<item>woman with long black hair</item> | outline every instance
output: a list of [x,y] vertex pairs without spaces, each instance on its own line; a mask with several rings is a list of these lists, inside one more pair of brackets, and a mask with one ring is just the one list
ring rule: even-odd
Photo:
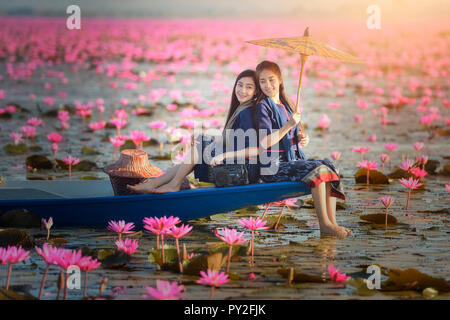
[[[139,193],[162,193],[179,191],[183,182],[188,174],[194,170],[194,174],[200,181],[213,182],[208,180],[208,166],[212,166],[220,164],[228,159],[234,159],[256,157],[258,153],[257,142],[250,145],[251,141],[245,137],[245,145],[243,149],[237,150],[237,137],[233,135],[233,150],[223,150],[222,146],[215,148],[211,148],[210,144],[215,142],[211,137],[200,135],[197,139],[194,144],[200,144],[201,149],[195,147],[190,148],[182,163],[169,169],[165,174],[159,177],[134,186],[128,186],[129,189]],[[224,141],[229,142],[229,138],[227,134],[241,128],[244,132],[250,129],[254,129],[252,114],[251,109],[254,105],[259,94],[256,83],[256,75],[254,70],[245,70],[238,75],[233,88],[231,101],[223,134]],[[257,165],[250,165],[247,160],[246,163],[250,183],[254,183],[258,181],[259,169]],[[211,156],[212,160],[205,159],[202,150],[209,146],[212,151]],[[220,150],[225,151],[216,155],[214,150]],[[198,161],[201,156],[201,163]]]

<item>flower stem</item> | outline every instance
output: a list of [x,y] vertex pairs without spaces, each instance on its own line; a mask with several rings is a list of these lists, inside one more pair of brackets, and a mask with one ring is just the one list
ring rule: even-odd
[[50,263],[49,265],[48,263],[44,273],[41,284],[40,289],[39,295],[38,299],[41,300],[42,295],[44,286],[45,284],[46,278],[50,267]]
[[228,275],[229,271],[230,264],[232,252],[232,245],[229,246],[229,251],[228,255],[227,264],[226,272]]
[[410,198],[411,189],[409,189],[408,194],[407,202],[406,207],[407,212],[408,210]]
[[162,256],[162,262],[163,264],[165,263],[165,259],[164,244],[164,235],[161,235],[161,240]]
[[87,287],[88,275],[88,271],[85,271],[84,287],[84,289],[83,296],[86,297],[87,293]]
[[280,212],[279,217],[278,215],[278,219],[274,227],[275,231],[278,227],[279,223],[281,219],[281,216],[283,212],[285,207],[287,206],[285,204]]
[[156,247],[157,250],[159,250],[159,234],[157,234]]
[[251,246],[251,264],[253,267],[254,263],[254,230],[252,230]]
[[10,263],[8,268],[8,272],[6,286],[6,290],[10,289],[9,288],[10,281],[10,277],[12,270],[12,263]]
[[386,208],[385,215],[385,225],[387,229],[388,215],[388,208]]
[[210,296],[209,300],[213,300],[214,295],[214,291],[215,287],[213,286],[211,286]]
[[265,216],[267,211],[269,208],[271,204],[272,203],[268,203],[262,216],[261,215],[261,220],[263,220]]
[[63,299],[66,300],[67,300],[68,287],[67,285],[68,277],[68,273],[66,269],[64,280],[64,295]]
[[178,260],[180,273],[183,273],[182,263],[181,260],[180,251],[178,238],[175,238],[177,251]]

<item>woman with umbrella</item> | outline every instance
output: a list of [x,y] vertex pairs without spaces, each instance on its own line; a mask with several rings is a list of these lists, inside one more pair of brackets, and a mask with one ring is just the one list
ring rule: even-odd
[[[261,168],[261,179],[265,182],[301,181],[310,187],[314,202],[315,210],[319,220],[321,233],[335,235],[344,237],[351,234],[351,231],[344,227],[339,226],[336,221],[336,197],[346,200],[337,170],[329,160],[307,159],[300,148],[306,145],[309,139],[299,133],[300,113],[293,111],[295,107],[286,94],[280,69],[276,62],[264,61],[257,66],[256,71],[257,84],[260,86],[261,92],[254,110],[255,125],[259,132],[260,151]],[[276,151],[276,157],[272,156]],[[279,149],[274,150],[278,145]]]

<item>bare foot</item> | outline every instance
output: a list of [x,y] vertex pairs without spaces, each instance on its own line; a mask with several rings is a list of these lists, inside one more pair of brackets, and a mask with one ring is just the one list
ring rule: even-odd
[[342,228],[347,234],[347,236],[351,235],[352,234],[351,230],[348,229],[348,228],[340,226],[336,223],[334,223],[332,224],[338,227],[338,228]]
[[127,188],[137,193],[152,193],[162,184],[156,179],[151,179],[145,182],[133,186],[131,185],[127,185]]
[[320,230],[321,234],[336,236],[340,238],[343,238],[349,235],[346,230],[346,228],[342,227],[332,224],[328,225],[322,225],[320,226]]
[[175,192],[179,191],[181,186],[179,184],[175,184],[170,183],[163,185],[158,188],[152,192],[156,193],[162,193]]

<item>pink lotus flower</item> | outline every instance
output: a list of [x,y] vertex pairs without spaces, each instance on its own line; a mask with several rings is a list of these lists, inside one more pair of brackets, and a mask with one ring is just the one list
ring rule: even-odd
[[361,168],[363,168],[367,170],[366,172],[367,176],[366,184],[368,185],[370,181],[369,178],[371,169],[372,170],[376,170],[379,164],[376,162],[364,160],[360,162],[358,162],[357,166]]
[[42,218],[41,220],[42,226],[44,226],[47,231],[47,241],[49,240],[50,232],[50,230],[53,225],[53,220],[51,216],[48,220],[48,222],[46,219]]
[[383,204],[385,207],[385,225],[387,228],[388,211],[388,209],[391,205],[393,201],[393,198],[388,196],[384,197],[380,197],[379,199]]
[[42,119],[41,119],[34,117],[32,118],[31,118],[27,120],[27,124],[28,124],[35,127],[41,125],[42,128],[44,126],[43,123]]
[[210,300],[212,300],[214,295],[214,288],[222,285],[230,281],[227,274],[222,272],[219,272],[215,270],[212,270],[208,269],[206,274],[204,271],[200,271],[200,274],[201,278],[195,282],[199,284],[211,286],[211,289]]
[[390,152],[396,149],[397,149],[398,144],[396,143],[386,143],[385,145],[384,143],[384,148],[390,151]]
[[36,246],[35,245],[35,249],[38,255],[42,257],[47,264],[41,283],[41,285],[38,299],[40,300],[42,296],[43,290],[50,265],[59,265],[59,260],[62,259],[62,255],[65,253],[66,249],[54,247],[48,244],[49,243],[44,243],[42,249]]
[[104,128],[106,126],[106,122],[104,121],[100,121],[98,122],[89,123],[88,125],[90,129],[91,128],[94,131],[100,130]]
[[427,175],[427,171],[419,168],[418,168],[415,167],[411,169],[411,173],[417,178],[423,178]]
[[54,132],[52,132],[48,134],[47,137],[48,140],[54,143],[59,143],[62,139],[62,135],[58,134],[60,133]]
[[345,283],[350,277],[348,276],[344,273],[339,272],[339,269],[335,268],[333,265],[329,265],[328,267],[328,271],[331,278],[333,282],[340,283]]
[[377,139],[376,134],[374,134],[367,138],[367,141],[372,142],[376,142],[376,137]]
[[133,233],[133,231],[131,231],[135,226],[134,227],[134,223],[131,222],[126,224],[124,220],[116,221],[110,220],[112,221],[109,221],[107,229],[110,230],[119,234],[119,239],[121,239],[122,234],[126,234]]
[[337,151],[333,151],[331,154],[331,156],[334,161],[334,165],[336,166],[336,164],[339,159],[341,155],[341,152]]
[[159,249],[159,238],[161,237],[162,258],[162,262],[165,263],[164,246],[164,235],[167,234],[172,227],[181,222],[178,217],[171,216],[168,218],[165,216],[160,218],[156,217],[152,218],[143,218],[144,225],[144,229],[148,230],[153,233],[157,235],[157,249]]
[[172,226],[167,233],[167,234],[175,239],[176,244],[179,267],[180,273],[183,273],[182,262],[179,245],[179,238],[183,237],[189,233],[190,233],[193,228],[192,226],[182,224],[180,227]]
[[413,189],[416,189],[424,184],[420,183],[419,182],[418,178],[417,180],[410,177],[408,180],[404,178],[403,178],[399,180],[402,185],[407,188],[408,188],[408,197],[406,206],[406,210],[408,210],[409,202],[410,198],[410,194]]
[[124,98],[120,99],[120,104],[124,107],[126,107],[129,103],[128,99]]
[[70,119],[69,112],[64,110],[59,110],[58,113],[57,118],[62,122],[66,122]]
[[118,118],[123,119],[127,119],[128,117],[128,115],[126,111],[124,110],[126,109],[117,109],[119,110],[115,110],[114,113],[117,117]]
[[328,103],[328,108],[335,109],[339,107],[340,105],[340,103],[330,103],[332,102]]
[[428,161],[428,157],[424,155],[420,155],[422,156],[419,156],[417,160],[418,164],[422,166],[422,168],[423,170],[425,166]]
[[409,160],[404,160],[406,161],[402,161],[401,164],[400,168],[405,171],[407,172],[411,170],[413,168],[414,162],[415,161]]
[[58,265],[63,269],[65,269],[64,292],[64,300],[68,299],[67,298],[68,287],[67,284],[69,267],[71,266],[78,265],[78,264],[82,257],[81,250],[69,250],[65,249],[63,253],[57,260]]
[[116,243],[117,249],[129,255],[130,255],[134,254],[137,250],[138,246],[138,242],[137,240],[133,240],[126,238],[125,241],[121,239],[114,242]]
[[22,126],[20,129],[26,136],[28,140],[28,137],[32,137],[33,138],[36,134],[36,128],[32,126]]
[[384,165],[387,160],[389,160],[389,156],[388,155],[383,153],[383,154],[380,155],[380,160],[382,163],[382,170],[384,174]]
[[78,158],[70,156],[63,158],[63,162],[67,164],[69,167],[69,181],[71,178],[71,170],[72,166],[77,164],[81,161]]
[[357,102],[357,106],[362,109],[364,110],[368,108],[368,103],[364,100],[362,100],[358,99]]
[[270,228],[265,226],[267,222],[259,218],[253,219],[253,217],[250,217],[250,219],[239,219],[238,221],[245,227],[251,230],[252,235],[251,238],[251,261],[253,265],[254,249],[254,232],[257,230],[265,230]]
[[101,262],[98,262],[97,259],[93,259],[92,257],[88,256],[84,256],[79,260],[78,265],[82,271],[86,272],[85,273],[84,285],[83,296],[86,297],[87,293],[88,272],[97,269],[101,264]]
[[2,247],[0,247],[0,264],[7,264],[9,265],[6,285],[6,290],[10,289],[9,288],[11,272],[12,272],[12,264],[24,261],[30,258],[29,255],[30,251],[24,250],[20,245],[19,247],[13,246],[8,246],[6,249]]
[[331,120],[326,114],[322,114],[322,115],[318,122],[318,127],[319,127],[324,131],[328,128],[331,122]]
[[228,255],[226,273],[229,273],[229,270],[232,252],[232,246],[235,245],[239,244],[244,243],[247,241],[243,236],[244,232],[238,233],[237,233],[236,229],[222,228],[224,229],[216,230],[216,231],[215,235],[223,241],[227,243],[229,246],[229,251]]
[[14,141],[14,145],[18,145],[19,143],[23,141],[22,136],[24,136],[20,133],[11,133],[10,136]]
[[149,141],[150,139],[150,137],[146,136],[144,132],[143,131],[135,130],[130,132],[130,138],[136,146],[137,148],[142,149],[144,140],[145,141]]
[[450,193],[450,183],[445,185],[446,189],[447,192]]
[[148,126],[153,129],[157,129],[160,130],[165,128],[167,124],[166,122],[162,121],[155,121],[148,123]]
[[418,152],[422,150],[424,146],[424,143],[422,142],[415,142],[414,145],[414,149]]
[[156,289],[152,287],[147,286],[146,289],[149,294],[154,298],[160,300],[177,300],[181,299],[185,294],[181,292],[184,290],[184,286],[180,285],[176,282],[172,282],[160,280],[156,280]]
[[113,118],[109,121],[114,125],[115,125],[117,131],[117,135],[120,135],[120,129],[124,127],[127,123],[127,121],[126,119],[118,118]]
[[360,124],[363,118],[363,115],[354,115],[353,118],[355,122],[359,124],[359,122]]
[[351,151],[358,152],[361,154],[361,161],[363,161],[363,157],[364,153],[365,153],[371,149],[368,147],[354,147]]
[[166,107],[168,111],[176,111],[178,107],[176,104],[168,104]]

